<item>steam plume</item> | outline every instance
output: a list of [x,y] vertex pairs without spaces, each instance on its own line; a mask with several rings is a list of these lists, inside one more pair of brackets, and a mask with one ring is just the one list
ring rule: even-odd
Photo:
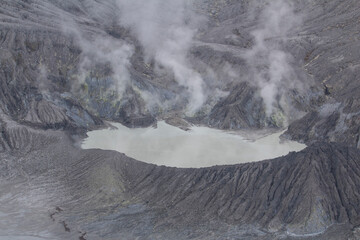
[[189,113],[193,113],[201,107],[206,99],[204,92],[204,82],[200,74],[193,69],[190,65],[187,55],[191,46],[200,19],[191,11],[191,3],[183,0],[174,0],[170,1],[160,0],[117,0],[120,11],[120,24],[128,27],[137,38],[143,47],[148,61],[153,59],[156,63],[172,72],[177,82],[186,88],[190,96],[188,110]]
[[252,32],[254,39],[254,46],[244,55],[252,69],[252,76],[257,86],[261,89],[260,92],[265,104],[267,117],[272,114],[277,104],[281,104],[284,89],[290,89],[296,85],[296,75],[290,64],[292,57],[289,53],[285,52],[282,47],[287,42],[287,35],[291,29],[297,26],[301,23],[300,17],[295,14],[293,6],[290,1],[282,0],[272,0],[267,3],[260,17],[260,27]]

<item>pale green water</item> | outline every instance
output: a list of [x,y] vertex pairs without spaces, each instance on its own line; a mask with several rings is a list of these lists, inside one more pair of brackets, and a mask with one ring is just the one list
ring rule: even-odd
[[282,133],[277,133],[263,137],[255,141],[249,141],[238,135],[218,130],[205,127],[192,127],[190,131],[184,131],[176,127],[169,125],[164,122],[158,122],[158,128],[144,128],[130,129],[120,124],[111,123],[119,129],[108,129],[92,131],[87,133],[89,137],[85,139],[82,145],[83,149],[98,148],[108,150],[115,150],[141,161],[158,165],[162,165],[176,167],[203,167],[251,162],[269,159],[288,154],[291,151],[299,151],[305,148],[306,145],[291,141],[280,143],[279,137]]

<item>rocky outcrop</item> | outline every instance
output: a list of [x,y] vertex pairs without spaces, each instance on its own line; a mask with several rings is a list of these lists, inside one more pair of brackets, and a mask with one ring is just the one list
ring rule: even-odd
[[[82,72],[81,65],[83,50],[73,35],[66,33],[61,15],[61,11],[68,11],[72,14],[77,4],[68,2],[63,4],[39,2],[38,5],[52,12],[49,16],[35,7],[34,1],[22,2],[5,1],[2,5],[3,9],[0,24],[0,62],[1,66],[0,73],[0,107],[4,113],[10,115],[13,119],[31,124],[49,128],[59,128],[64,126],[92,128],[101,122],[98,117],[109,120],[119,121],[130,126],[146,126],[155,122],[155,117],[146,109],[144,100],[138,93],[138,88],[155,92],[162,88],[159,84],[153,83],[143,75],[142,70],[138,65],[144,65],[141,54],[134,55],[133,66],[138,70],[131,69],[135,87],[128,90],[124,97],[107,93],[114,89],[114,79],[111,79],[112,73],[105,63],[94,65],[92,70],[85,73],[86,79],[83,84],[79,84]],[[107,24],[108,38],[129,38],[128,33],[122,29],[112,29],[111,24]],[[84,24],[95,31],[102,31],[93,22]],[[11,13],[16,10],[15,16]],[[148,72],[149,76],[154,74]]]
[[305,42],[304,47],[305,52],[303,67],[306,71],[323,90],[323,98],[319,107],[308,113],[304,118],[294,122],[289,128],[288,134],[294,139],[302,140],[309,143],[317,141],[340,142],[354,146],[359,146],[359,134],[360,104],[359,100],[360,92],[358,76],[360,71],[359,64],[359,56],[355,49],[359,47],[360,42],[352,37],[354,33],[358,31],[358,27],[353,19],[360,19],[360,4],[356,1],[350,1],[346,3],[338,3],[334,0],[324,5],[322,2],[317,2],[314,7],[324,6],[322,11],[312,13],[310,17],[304,21],[304,30],[303,34]]
[[[266,116],[265,111],[261,97],[257,95],[256,90],[248,85],[250,84],[242,83],[233,87],[230,93],[226,98],[221,100],[214,106],[209,115],[207,124],[210,126],[219,128],[224,129],[246,129],[250,128],[259,129],[263,128],[268,125],[268,120]],[[276,126],[276,123],[273,123],[273,126]],[[281,120],[278,124],[282,124]]]
[[285,134],[288,137],[298,141],[302,141],[310,144],[319,141],[334,142],[338,142],[359,148],[360,144],[359,145],[360,129],[359,127],[360,123],[360,104],[359,107],[357,101],[351,97],[347,100],[347,104],[335,103],[329,103],[322,106],[317,111],[313,111],[309,113],[302,118],[292,123]]

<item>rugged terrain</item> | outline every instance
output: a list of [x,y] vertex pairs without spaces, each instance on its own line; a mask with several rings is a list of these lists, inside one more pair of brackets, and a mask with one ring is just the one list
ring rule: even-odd
[[[114,2],[102,3],[95,1],[71,1],[3,0],[0,4],[0,193],[0,239],[12,236],[58,239],[291,239],[301,237],[308,239],[360,239],[360,82],[358,78],[360,69],[359,42],[360,3],[356,0],[344,1],[294,1],[294,11],[302,20],[287,31],[285,38],[270,37],[265,39],[266,45],[291,56],[291,76],[297,79],[301,87],[287,88],[275,105],[273,114],[268,114],[257,85],[250,79],[267,69],[266,62],[252,70],[255,63],[246,58],[257,45],[252,32],[261,27],[259,14],[266,6],[266,1],[224,1],[212,0],[197,2],[196,9],[207,16],[208,20],[199,31],[189,52],[189,61],[204,78],[209,89],[215,88],[228,94],[211,94],[200,110],[190,114],[185,111],[188,97],[185,87],[178,84],[171,73],[157,70],[155,64],[147,63],[143,48],[132,32],[115,21],[117,14]],[[232,166],[220,166],[202,169],[177,169],[144,164],[117,152],[97,150],[81,150],[77,144],[86,131],[104,126],[104,120],[118,121],[130,127],[150,126],[160,119],[187,126],[185,121],[223,129],[252,129],[288,127],[284,137],[304,142],[310,146],[303,151],[272,160]],[[120,72],[112,64],[116,48],[99,52],[93,49],[103,49],[99,42],[118,47],[120,40],[134,45],[134,53],[129,59],[128,73],[131,80],[121,96],[117,92],[115,75]],[[149,105],[149,96],[155,96],[160,101]],[[88,59],[98,59],[90,64],[86,65]],[[81,29],[81,34],[74,33],[74,29]],[[210,75],[207,66],[214,70]]]

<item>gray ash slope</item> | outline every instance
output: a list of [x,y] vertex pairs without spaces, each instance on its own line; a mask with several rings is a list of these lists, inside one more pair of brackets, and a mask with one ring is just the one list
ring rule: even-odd
[[[56,239],[78,238],[86,232],[87,239],[154,239],[284,239],[299,236],[318,239],[341,239],[345,236],[351,239],[358,239],[357,227],[360,223],[359,214],[359,170],[360,153],[358,149],[330,143],[318,143],[298,153],[291,153],[285,157],[254,163],[198,169],[183,169],[163,167],[141,163],[117,152],[97,150],[81,150],[73,145],[68,135],[62,131],[32,129],[8,120],[4,120],[7,138],[2,142],[7,150],[1,153],[2,164],[1,168],[2,190],[9,189],[0,198],[2,216],[9,205],[17,208],[10,213],[26,211],[11,228],[14,235],[48,237]],[[23,222],[27,217],[46,226],[45,230],[39,223],[29,230]],[[44,212],[49,227],[30,213]],[[46,231],[50,231],[49,235],[42,235]],[[7,231],[1,228],[2,235]]]
[[[17,206],[17,210],[45,211],[45,220],[55,224],[47,229],[53,239],[81,239],[82,234],[87,239],[222,239],[289,239],[301,236],[311,239],[359,239],[360,211],[360,154],[359,150],[360,120],[360,81],[356,78],[360,70],[359,35],[360,5],[358,1],[297,1],[294,8],[305,16],[301,25],[289,33],[282,47],[293,56],[293,70],[301,80],[311,83],[311,91],[299,93],[294,90],[286,94],[294,107],[286,137],[306,142],[311,146],[299,153],[293,153],[281,158],[256,163],[200,169],[182,169],[159,167],[142,163],[115,152],[96,150],[81,150],[74,146],[74,135],[102,126],[102,118],[119,121],[129,126],[149,126],[157,119],[175,115],[182,117],[186,100],[180,100],[168,112],[148,108],[141,94],[143,90],[157,95],[164,101],[173,99],[180,92],[185,91],[166,73],[160,74],[144,62],[144,50],[130,32],[113,21],[113,5],[91,1],[5,1],[0,2],[0,109],[0,142],[1,212],[8,206]],[[228,64],[246,74],[247,63],[242,54],[255,43],[250,34],[257,26],[249,11],[251,3],[247,1],[204,1],[199,8],[209,14],[210,20],[191,49],[191,59],[200,70],[204,64],[214,67]],[[73,19],[88,36],[100,35],[134,44],[136,52],[131,56],[129,69],[132,85],[127,88],[121,102],[115,94],[105,95],[102,91],[111,80],[113,69],[106,64],[96,64],[89,72],[79,94],[73,94],[73,83],[80,73],[79,65],[83,50],[74,38],[64,33],[61,26],[64,18]],[[234,81],[219,87],[230,92],[228,96],[218,99],[189,120],[224,129],[275,127],[282,124],[275,118],[267,118],[262,101],[251,84]],[[41,236],[43,229],[30,230],[25,227],[14,228],[13,235]],[[26,202],[32,200],[42,206],[37,209]],[[7,193],[20,191],[9,198]],[[2,228],[0,238],[6,234]]]

